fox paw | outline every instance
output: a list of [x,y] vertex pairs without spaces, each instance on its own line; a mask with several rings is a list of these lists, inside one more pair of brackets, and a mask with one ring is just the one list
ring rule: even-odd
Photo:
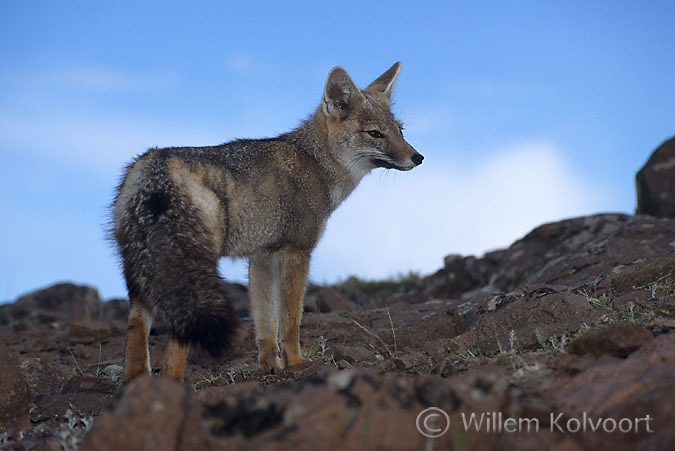
[[277,356],[273,356],[272,358],[260,359],[259,366],[261,371],[267,373],[278,373],[282,371],[284,367],[282,360]]
[[304,364],[310,361],[309,359],[303,357],[299,354],[294,356],[290,356],[285,354],[284,359],[286,367],[290,367]]

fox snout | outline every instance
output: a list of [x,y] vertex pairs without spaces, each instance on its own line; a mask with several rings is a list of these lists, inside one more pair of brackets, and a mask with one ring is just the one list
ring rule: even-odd
[[414,152],[410,158],[410,162],[413,164],[409,166],[411,167],[399,168],[397,169],[406,170],[410,170],[417,166],[418,166],[423,163],[424,157],[424,156],[413,149]]
[[388,169],[395,169],[403,171],[408,171],[421,164],[424,160],[424,156],[418,152],[405,140],[396,140],[398,142],[390,143],[389,148],[386,152],[386,155],[381,158],[375,158],[373,162],[376,166]]

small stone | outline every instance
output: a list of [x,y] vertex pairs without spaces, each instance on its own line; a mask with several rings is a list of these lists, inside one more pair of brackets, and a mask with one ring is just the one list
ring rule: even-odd
[[347,388],[351,383],[356,373],[352,370],[345,370],[333,373],[327,378],[327,384],[339,390],[343,390]]
[[428,357],[420,353],[410,353],[399,356],[393,360],[394,364],[398,370],[406,370],[425,365],[429,363]]
[[124,368],[120,365],[112,364],[107,366],[103,369],[103,373],[112,380],[116,382],[124,375]]

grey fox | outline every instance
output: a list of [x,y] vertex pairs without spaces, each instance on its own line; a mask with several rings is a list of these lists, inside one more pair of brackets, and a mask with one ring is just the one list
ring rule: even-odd
[[119,248],[131,306],[126,347],[125,372],[128,381],[150,372],[148,337],[153,316],[167,326],[169,336],[160,373],[182,382],[190,345],[200,345],[216,357],[232,344],[237,324],[236,314],[228,301],[227,287],[217,271],[218,260],[223,256],[248,257],[251,311],[254,322],[260,369],[269,372],[302,363],[299,332],[311,253],[323,233],[328,218],[370,170],[377,167],[407,171],[422,163],[424,157],[403,139],[401,124],[390,111],[390,95],[401,66],[398,62],[363,90],[359,90],[343,67],[334,67],[328,75],[320,107],[295,130],[271,139],[240,139],[217,146],[150,149],[128,166],[113,203],[113,234]]

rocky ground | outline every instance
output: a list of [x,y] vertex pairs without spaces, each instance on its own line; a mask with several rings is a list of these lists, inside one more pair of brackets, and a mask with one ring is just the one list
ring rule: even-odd
[[[398,281],[368,282],[352,279],[336,287],[308,287],[301,337],[309,363],[274,375],[258,372],[245,286],[234,286],[235,302],[242,318],[237,345],[223,361],[196,350],[191,351],[185,385],[153,375],[125,384],[122,367],[127,305],[125,300],[100,301],[96,289],[65,284],[30,293],[0,308],[0,449],[164,450],[233,449],[249,450],[334,449],[432,450],[541,449],[575,450],[586,449],[674,449],[675,432],[675,219],[608,214],[566,220],[538,227],[508,248],[477,257],[448,256],[442,269],[426,277],[411,276]],[[151,363],[157,374],[166,337],[158,327],[151,336]],[[660,192],[644,186],[641,194],[657,205]],[[672,175],[666,175],[662,194],[672,193]],[[655,162],[656,167],[674,170],[669,159]]]
[[[199,352],[192,352],[185,385],[154,376],[124,384],[122,364],[127,303],[123,300],[101,302],[95,289],[63,284],[29,294],[0,309],[1,446],[5,449],[408,449],[667,449],[675,439],[675,220],[610,214],[573,219],[541,226],[510,247],[479,258],[448,256],[443,269],[425,278],[411,277],[395,282],[365,282],[352,279],[336,287],[309,287],[301,337],[310,363],[276,375],[261,374],[257,368],[251,320],[243,318],[238,345],[223,362]],[[445,429],[445,416],[426,418],[417,416],[429,406],[444,410],[450,421],[449,430],[439,437],[426,437],[417,430]],[[152,366],[157,369],[166,337],[157,329],[151,337]],[[239,286],[238,310],[247,317],[246,289]]]

